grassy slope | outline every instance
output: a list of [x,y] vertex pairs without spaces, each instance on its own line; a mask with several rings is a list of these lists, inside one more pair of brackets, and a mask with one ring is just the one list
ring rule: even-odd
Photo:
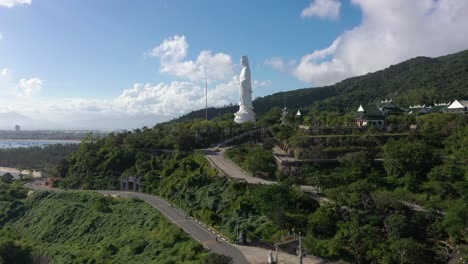
[[33,255],[43,255],[52,257],[54,263],[201,263],[205,261],[209,253],[205,252],[199,244],[192,240],[177,227],[169,223],[155,210],[144,202],[133,199],[121,199],[105,198],[98,194],[90,192],[62,192],[58,193],[37,193],[24,201],[25,214],[15,222],[7,224],[6,228],[16,231],[33,245]]

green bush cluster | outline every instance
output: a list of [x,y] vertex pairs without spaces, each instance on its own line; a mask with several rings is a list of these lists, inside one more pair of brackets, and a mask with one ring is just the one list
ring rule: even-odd
[[243,146],[228,149],[225,154],[229,158],[231,159],[242,168],[253,175],[263,175],[267,178],[274,178],[277,167],[275,160],[272,153],[269,149],[266,149],[259,145],[241,145]]
[[[194,241],[180,229],[170,223],[149,205],[138,200],[106,197],[92,192],[85,192],[67,191],[54,193],[44,192],[38,192],[25,199],[24,196],[16,196],[9,194],[0,196],[2,203],[13,200],[13,203],[19,203],[18,207],[7,209],[18,211],[0,226],[0,263],[29,263],[32,255],[49,257],[53,263],[227,263],[228,259],[206,252],[201,245]],[[5,185],[6,189],[13,190],[20,187]]]
[[206,159],[199,153],[185,157],[171,158],[159,178],[155,178],[147,187],[147,192],[154,193],[166,198],[193,216],[216,228],[233,241],[237,240],[237,231],[241,232],[250,240],[275,242],[280,236],[289,230],[293,229],[305,231],[307,215],[315,210],[318,205],[314,200],[297,188],[285,185],[252,185],[235,181],[230,181],[216,175],[216,171],[210,168]]
[[42,147],[17,148],[5,149],[0,149],[0,166],[11,167],[23,169],[40,170],[44,173],[49,173],[50,174],[55,164],[63,159],[77,149],[77,144],[57,144],[55,145],[49,145]]
[[[339,159],[339,166],[335,167],[306,166],[302,168],[302,181],[317,186],[328,197],[336,201],[334,206],[322,207],[309,218],[310,229],[306,244],[313,253],[332,258],[343,257],[362,263],[445,263],[450,257],[446,248],[448,244],[455,248],[457,244],[467,243],[468,209],[468,184],[468,118],[464,116],[448,114],[417,116],[418,130],[398,139],[390,139],[380,149],[381,154],[377,154],[383,160],[375,160],[376,153],[365,150],[347,154]],[[410,210],[406,205],[413,203],[426,207],[422,211]]]

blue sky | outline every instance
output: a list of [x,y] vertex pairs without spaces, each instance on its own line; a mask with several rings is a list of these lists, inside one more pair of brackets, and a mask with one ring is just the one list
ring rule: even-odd
[[[133,128],[143,125],[153,125],[202,106],[203,82],[199,70],[206,66],[210,80],[210,105],[218,106],[238,102],[236,77],[240,55],[249,55],[254,83],[254,96],[262,96],[281,91],[332,84],[345,78],[381,69],[414,56],[437,56],[466,49],[468,41],[461,33],[467,28],[468,1],[460,0],[387,0],[293,0],[220,1],[144,0],[129,1],[119,0],[0,0],[0,115],[0,129],[10,129],[17,123],[24,123],[23,127],[32,129],[49,128],[73,129],[90,128],[104,129]],[[453,26],[437,36],[436,32]]]

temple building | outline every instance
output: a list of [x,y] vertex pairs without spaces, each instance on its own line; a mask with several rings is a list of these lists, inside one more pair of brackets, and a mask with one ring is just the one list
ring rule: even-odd
[[450,104],[445,110],[445,112],[450,113],[468,114],[468,101],[466,100],[462,100],[460,101],[456,100]]
[[435,103],[434,106],[418,105],[413,105],[406,109],[403,109],[399,107],[390,100],[385,100],[380,102],[380,104],[371,104],[363,105],[361,104],[355,114],[355,124],[359,127],[363,127],[371,125],[375,125],[383,128],[386,117],[393,115],[400,115],[404,114],[415,115],[420,115],[434,113],[447,113],[468,114],[468,100],[456,100],[451,103]]
[[358,127],[362,127],[371,125],[375,125],[381,127],[384,125],[385,117],[384,113],[380,110],[378,106],[374,104],[369,104],[364,106],[360,105],[356,113],[355,120],[355,122]]
[[431,107],[427,107],[424,105],[412,105],[414,106],[409,106],[409,109],[407,111],[408,114],[415,115],[420,115],[427,114],[431,112]]
[[381,101],[381,103],[377,105],[379,109],[382,113],[385,116],[396,115],[400,115],[405,114],[405,110],[403,109],[402,109],[392,102],[391,98],[390,100],[387,100]]
[[433,107],[430,109],[430,113],[441,113],[445,112],[447,108],[450,104],[451,103],[435,103]]
[[134,176],[124,176],[120,178],[121,190],[126,191],[132,191],[141,192],[143,189],[143,184],[140,177]]

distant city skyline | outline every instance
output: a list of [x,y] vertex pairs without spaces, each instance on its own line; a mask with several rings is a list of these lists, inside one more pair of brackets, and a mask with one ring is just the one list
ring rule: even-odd
[[0,129],[12,130],[16,124],[25,130],[36,129],[133,129],[158,123],[204,107],[204,75],[208,76],[208,106],[220,106],[239,103],[238,87],[239,60],[242,55],[249,55],[253,82],[253,97],[259,97],[282,91],[333,84],[346,78],[375,71],[417,56],[435,57],[468,49],[468,0],[301,0],[295,1],[267,0],[249,1],[245,0],[227,1],[143,0],[139,1],[97,0],[0,0]]

